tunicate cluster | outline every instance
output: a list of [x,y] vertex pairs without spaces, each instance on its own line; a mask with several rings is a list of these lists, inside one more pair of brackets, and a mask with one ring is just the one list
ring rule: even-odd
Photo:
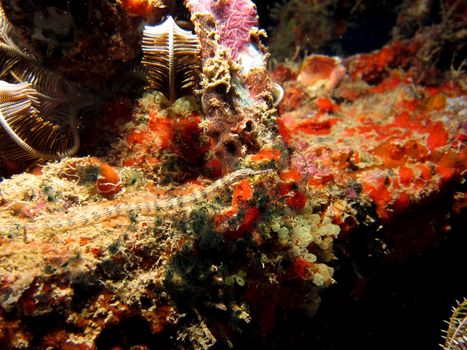
[[194,96],[185,96],[178,99],[171,105],[169,105],[169,102],[165,96],[161,93],[157,91],[152,91],[144,94],[142,99],[140,101],[140,106],[143,110],[147,111],[152,110],[157,110],[158,115],[165,117],[171,115],[183,116],[187,116],[199,110],[199,105]]
[[334,270],[326,264],[332,259],[332,242],[338,236],[340,229],[338,225],[333,224],[331,219],[328,217],[321,218],[320,215],[312,213],[311,208],[305,208],[304,212],[300,215],[295,216],[289,220],[285,220],[282,218],[273,218],[270,227],[271,233],[277,234],[278,243],[284,246],[289,246],[291,256],[295,258],[299,258],[311,264],[310,277],[314,284],[318,286],[323,286],[332,282],[332,277]]

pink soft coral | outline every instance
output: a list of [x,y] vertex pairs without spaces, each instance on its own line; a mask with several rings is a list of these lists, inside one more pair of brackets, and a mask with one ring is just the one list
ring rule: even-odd
[[232,56],[235,59],[240,51],[249,43],[249,33],[252,28],[258,25],[258,20],[256,14],[256,6],[249,0],[219,0],[217,1],[213,1],[211,6],[218,22],[218,27],[220,38],[220,43],[229,48]]

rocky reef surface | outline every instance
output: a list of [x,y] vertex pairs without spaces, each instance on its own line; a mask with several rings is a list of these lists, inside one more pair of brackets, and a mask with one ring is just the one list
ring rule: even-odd
[[[80,86],[79,97],[93,95],[93,111],[82,110],[77,122],[83,145],[77,155],[54,162],[21,162],[4,155],[2,174],[17,172],[0,182],[0,346],[5,349],[204,349],[239,348],[248,344],[264,349],[315,346],[332,348],[330,325],[351,344],[357,327],[348,324],[349,331],[337,331],[341,323],[360,318],[353,302],[363,299],[384,271],[444,247],[455,265],[460,261],[456,247],[466,243],[460,228],[465,221],[466,129],[467,103],[465,70],[423,65],[428,39],[437,28],[420,25],[407,34],[408,21],[415,21],[414,7],[402,6],[393,39],[376,51],[339,58],[314,53],[283,60],[274,51],[283,39],[289,46],[304,46],[297,31],[279,32],[284,24],[300,23],[301,33],[310,29],[302,22],[282,17],[273,38],[295,35],[271,42],[274,65],[270,67],[264,32],[258,28],[257,7],[249,0],[188,0],[184,2],[136,1],[90,1],[82,8],[71,1],[66,9],[52,2],[46,6],[29,2],[2,1],[2,6],[19,42],[43,65]],[[172,103],[166,93],[142,86],[150,69],[156,79],[161,75],[155,63],[140,67],[142,26],[156,26],[168,14],[199,39],[198,86]],[[448,260],[427,263],[433,270],[432,276],[423,267],[410,271],[444,284],[453,303],[467,294],[465,281],[450,282],[458,267],[443,275]],[[316,14],[334,8],[324,2],[314,2],[307,9]],[[445,1],[449,15],[466,10],[465,6]],[[408,284],[402,271],[387,282],[396,285]],[[302,17],[294,9],[298,2],[290,1],[284,15]],[[450,30],[456,34],[462,17],[453,16]],[[327,17],[322,20],[336,30],[342,24]],[[442,40],[441,51],[455,43],[453,38]],[[443,318],[433,320],[440,339]],[[179,36],[174,36],[175,45],[186,51]],[[340,307],[357,314],[343,317]],[[24,14],[34,12],[34,20]]]

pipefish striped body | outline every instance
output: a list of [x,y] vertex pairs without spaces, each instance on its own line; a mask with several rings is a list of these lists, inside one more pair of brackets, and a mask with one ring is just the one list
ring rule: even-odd
[[134,203],[122,203],[105,207],[94,207],[89,210],[85,210],[73,216],[69,214],[64,218],[57,220],[51,220],[46,217],[40,219],[41,221],[22,224],[11,225],[10,227],[2,228],[0,230],[12,231],[17,230],[22,230],[24,235],[29,232],[35,232],[48,230],[63,231],[76,227],[85,226],[106,220],[116,216],[125,215],[129,213],[136,213],[149,216],[167,213],[168,214],[176,210],[183,210],[185,206],[197,204],[205,201],[214,193],[240,180],[262,174],[272,172],[272,169],[262,170],[254,170],[250,168],[244,168],[231,173],[200,190],[187,195],[175,197],[168,199],[160,199],[153,201]]

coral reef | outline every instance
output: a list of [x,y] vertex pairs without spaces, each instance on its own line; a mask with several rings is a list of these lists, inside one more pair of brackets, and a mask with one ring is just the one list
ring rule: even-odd
[[[119,333],[126,322],[139,322],[147,325],[151,343],[177,339],[170,347],[204,348],[216,342],[228,344],[251,322],[253,313],[261,315],[279,306],[264,304],[264,293],[273,290],[275,294],[306,296],[290,299],[290,306],[304,306],[311,313],[317,309],[319,289],[332,283],[333,269],[326,264],[332,257],[332,241],[340,230],[327,218],[314,214],[306,205],[306,196],[297,187],[300,179],[284,170],[287,154],[275,123],[275,104],[278,87],[273,84],[263,62],[264,51],[252,22],[246,22],[247,28],[241,35],[228,41],[231,46],[239,39],[237,57],[212,34],[245,11],[254,14],[255,8],[250,1],[217,3],[206,2],[213,14],[195,11],[203,2],[188,4],[201,45],[201,88],[197,95],[184,97],[172,103],[159,92],[149,91],[139,100],[130,120],[116,125],[122,138],[114,143],[105,163],[95,158],[70,158],[16,176],[1,183],[2,204],[2,328],[11,329],[24,318],[51,318],[51,328],[40,334],[28,327],[21,334],[21,346],[85,347],[118,345],[120,340],[111,340],[107,334]],[[19,340],[4,336],[0,341],[4,347],[14,348]],[[261,317],[261,332],[268,332],[274,323],[264,324]],[[124,346],[136,345],[132,336]],[[23,253],[10,255],[13,246]],[[303,210],[303,216],[297,217],[294,210]],[[156,43],[146,43],[144,49],[150,49]],[[226,68],[219,74],[218,66]]]
[[[285,97],[280,107],[279,132],[296,151],[291,158],[291,166],[308,178],[309,190],[312,194],[312,202],[327,206],[333,214],[333,221],[351,229],[361,221],[355,214],[360,214],[363,207],[373,206],[375,210],[371,220],[389,222],[395,216],[403,215],[414,204],[422,202],[435,195],[466,174],[465,150],[462,145],[465,132],[463,125],[465,110],[465,92],[457,79],[447,80],[443,85],[436,87],[413,86],[412,72],[395,69],[383,72],[371,69],[373,62],[377,62],[393,47],[385,47],[380,51],[366,55],[357,55],[345,60],[348,75],[332,93],[332,97],[319,97],[308,101],[307,87],[297,80],[284,81]],[[284,69],[293,70],[287,76],[297,76],[298,68],[279,66],[274,74],[283,76]],[[377,79],[379,83],[372,85],[364,84],[362,71],[380,76],[372,76],[370,81]],[[404,245],[403,241],[394,243]]]
[[[91,128],[83,121],[85,137],[108,141],[109,134],[114,136],[107,148],[89,147],[95,156],[66,158],[33,167],[0,182],[0,347],[7,349],[199,349],[240,347],[245,343],[278,349],[283,342],[294,344],[292,338],[275,339],[286,322],[319,315],[320,306],[342,281],[347,294],[360,299],[368,282],[380,267],[409,259],[442,242],[451,230],[451,218],[465,214],[465,195],[460,186],[465,182],[467,163],[465,117],[467,110],[466,78],[463,70],[449,71],[437,65],[437,79],[425,79],[430,67],[423,68],[425,26],[415,30],[420,34],[392,40],[378,50],[339,58],[316,54],[279,63],[269,72],[267,51],[260,41],[264,33],[257,28],[256,6],[249,0],[188,0],[184,3],[192,21],[185,29],[176,29],[172,16],[157,27],[164,14],[174,15],[180,4],[158,1],[89,2],[83,9],[66,10],[39,6],[35,22],[24,18],[29,2],[1,2],[21,39],[36,52],[41,63],[82,84],[88,93],[90,81],[102,79],[102,86],[112,81],[129,61],[141,54],[148,69],[130,73],[149,75],[146,91],[111,90]],[[303,2],[313,14],[341,7],[338,1]],[[93,19],[102,31],[93,28],[92,40],[101,39],[102,47],[89,47],[87,23]],[[61,25],[54,29],[39,15],[45,11]],[[170,75],[182,71],[187,89]],[[136,29],[143,19],[149,22],[144,35]],[[403,34],[404,13],[413,13],[405,6],[398,23]],[[427,212],[431,219],[412,214],[418,210]],[[178,36],[189,37],[188,51]],[[190,54],[189,60],[176,54],[178,49]],[[308,16],[298,27],[307,31]],[[349,273],[344,281],[337,277],[343,270]],[[109,51],[113,52],[106,63],[100,60]],[[34,38],[26,33],[39,26]],[[95,64],[93,69],[81,77],[82,71]],[[62,54],[47,56],[51,51],[59,50]],[[109,15],[97,22],[95,16]],[[299,6],[295,0],[286,6]],[[48,51],[41,46],[45,39]]]

